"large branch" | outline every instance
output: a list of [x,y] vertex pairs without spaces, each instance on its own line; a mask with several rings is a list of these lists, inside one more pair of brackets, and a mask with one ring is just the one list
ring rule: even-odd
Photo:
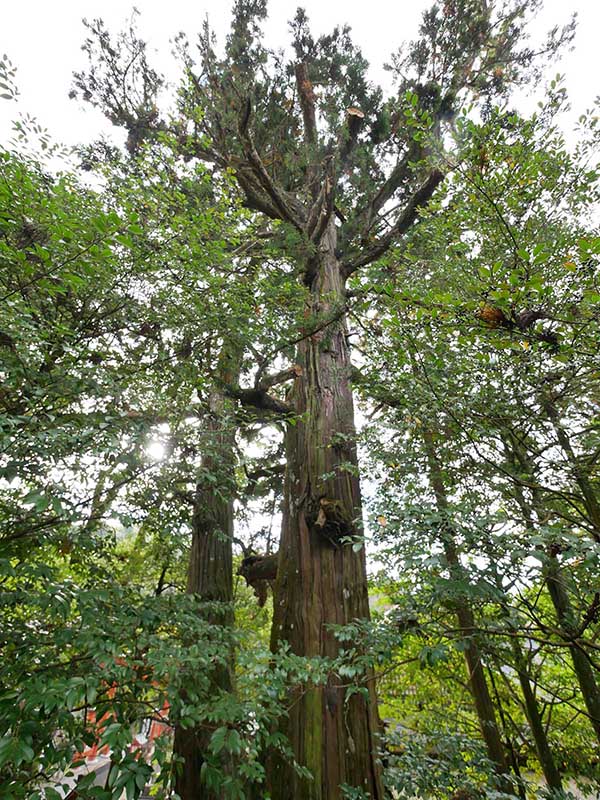
[[268,195],[263,190],[261,186],[257,181],[253,170],[242,164],[233,168],[237,181],[245,196],[245,204],[249,209],[263,213],[271,219],[280,220],[282,216],[281,212]]
[[[245,197],[246,206],[251,209],[263,213],[271,219],[282,219],[281,209],[275,204],[269,194],[258,180],[253,166],[231,154],[229,148],[232,136],[222,127],[219,113],[213,110],[214,120],[212,125],[208,125],[205,118],[200,127],[203,137],[199,138],[196,132],[192,137],[184,131],[179,133],[174,131],[180,144],[187,156],[214,163],[222,169],[231,168]],[[211,101],[193,70],[189,70],[188,74],[195,88],[201,106],[205,106]],[[245,131],[251,117],[251,105],[248,100],[239,127]],[[216,148],[208,146],[204,140],[217,142]]]
[[296,63],[295,70],[296,82],[303,118],[304,138],[308,163],[306,177],[310,197],[314,199],[318,193],[318,171],[315,162],[318,134],[316,122],[316,107],[313,86],[308,75],[308,68],[306,62]]
[[254,496],[257,492],[259,481],[266,479],[265,484],[268,489],[275,488],[275,490],[282,488],[282,480],[286,467],[285,463],[277,464],[270,467],[256,469],[251,471],[246,471],[246,475],[248,482],[244,492],[246,496]]
[[264,580],[273,581],[277,578],[278,553],[269,555],[250,555],[244,558],[238,570],[238,574],[244,577],[248,585],[253,585],[253,583],[259,580]]
[[305,62],[296,63],[295,70],[296,81],[303,118],[305,141],[307,145],[314,146],[317,142],[317,130],[316,119],[315,98],[313,86],[308,75],[308,68]]
[[273,584],[277,576],[278,554],[272,554],[270,555],[250,555],[245,557],[237,571],[246,581],[247,585],[252,587],[257,597],[260,607],[264,606],[267,598],[267,587]]
[[359,268],[370,263],[383,255],[395,241],[403,235],[412,225],[418,216],[419,210],[428,203],[437,187],[445,177],[441,171],[436,169],[431,172],[426,180],[416,191],[412,196],[394,224],[387,233],[362,252],[358,257],[351,261],[343,263],[343,267],[346,275],[350,275]]
[[224,390],[228,396],[238,400],[244,406],[285,416],[289,416],[293,414],[294,410],[291,406],[271,395],[262,387],[244,388],[234,385],[225,385]]
[[294,379],[302,374],[302,368],[299,364],[295,364],[291,367],[283,370],[279,372],[262,376],[262,372],[259,371],[255,385],[256,389],[266,390],[271,387],[288,381]]
[[357,213],[357,218],[362,221],[361,228],[364,236],[367,234],[379,212],[389,200],[391,200],[397,190],[411,173],[411,164],[418,159],[418,154],[411,149],[396,165],[388,177],[373,196],[369,202],[362,210]]
[[228,154],[222,154],[204,144],[197,138],[186,134],[178,136],[178,141],[184,153],[185,159],[196,158],[209,163],[213,163],[223,169],[231,168],[245,197],[246,206],[251,209],[263,213],[272,219],[281,219],[281,212],[274,204],[257,181],[253,170],[243,161]]
[[334,209],[334,191],[335,181],[332,156],[328,156],[324,175],[319,193],[312,206],[309,213],[306,225],[306,232],[312,242],[318,245],[326,229]]
[[197,135],[179,131],[175,126],[171,131],[176,138],[180,149],[181,149],[184,160],[189,160],[194,157],[206,163],[213,163],[222,168],[226,166],[226,160],[223,156],[200,140]]
[[248,99],[244,114],[240,122],[239,129],[240,136],[244,145],[244,151],[257,181],[278,212],[281,219],[290,223],[301,233],[304,229],[304,215],[300,205],[295,198],[289,196],[274,180],[269,174],[256,148],[252,137],[249,131],[249,123],[251,115],[251,101]]

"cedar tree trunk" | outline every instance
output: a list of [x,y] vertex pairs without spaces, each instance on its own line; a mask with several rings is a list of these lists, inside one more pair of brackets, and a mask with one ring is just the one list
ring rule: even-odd
[[[280,641],[289,642],[292,652],[304,656],[336,657],[340,645],[329,627],[369,618],[365,548],[356,551],[341,539],[362,533],[361,502],[356,453],[353,399],[349,381],[350,360],[342,309],[345,297],[344,276],[335,254],[336,228],[331,221],[307,274],[311,275],[309,313],[323,315],[341,308],[337,320],[300,342],[296,358],[302,373],[296,378],[291,397],[300,420],[288,427],[286,437],[287,465],[283,521],[274,604],[272,647],[275,652]],[[361,788],[371,800],[383,800],[378,753],[379,720],[372,676],[367,674],[368,699],[357,693],[347,697],[340,679],[332,675],[326,687],[309,688],[290,695],[289,714],[282,722],[280,728],[289,740],[297,762],[311,771],[312,781],[298,776],[292,766],[276,753],[269,758],[268,782],[272,800],[340,800],[343,796],[342,785]]]
[[[202,470],[207,473],[220,475],[219,487],[229,487],[231,491],[214,492],[214,483],[201,479],[196,487],[192,525],[192,541],[188,567],[186,592],[200,596],[203,601],[222,603],[223,607],[208,619],[213,624],[231,627],[233,620],[233,572],[232,568],[234,449],[233,435],[228,428],[228,421],[224,411],[226,400],[219,391],[213,390],[210,400],[211,412],[206,423],[205,455],[202,460]],[[174,742],[174,754],[185,762],[178,767],[174,788],[182,800],[221,800],[222,794],[207,789],[201,780],[201,769],[214,726],[208,723],[193,728],[176,727]],[[220,665],[215,667],[210,677],[211,693],[216,698],[220,692],[231,692],[233,683],[231,665]],[[231,768],[231,764],[222,764],[221,768],[226,772]]]

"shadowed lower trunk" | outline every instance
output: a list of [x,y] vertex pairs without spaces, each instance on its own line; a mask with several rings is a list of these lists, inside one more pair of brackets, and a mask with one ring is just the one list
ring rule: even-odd
[[[202,460],[201,477],[196,487],[192,525],[192,540],[188,566],[186,592],[200,596],[203,601],[223,604],[207,620],[214,625],[231,627],[233,620],[233,573],[232,568],[234,449],[233,431],[229,430],[227,417],[224,413],[225,401],[222,394],[214,390],[210,399],[211,414],[206,421],[204,446],[206,453]],[[220,800],[224,795],[220,792],[208,789],[201,780],[201,772],[210,739],[215,726],[208,721],[193,728],[175,727],[174,755],[183,761],[176,771],[175,790],[182,800]],[[223,692],[230,692],[233,687],[231,663],[216,665],[209,677],[209,692],[214,700]],[[220,493],[214,491],[215,482],[206,478],[219,474]],[[223,762],[220,766],[226,773],[232,766]]]
[[[342,539],[361,534],[361,503],[356,454],[353,400],[349,382],[350,362],[342,309],[344,301],[343,275],[335,255],[335,227],[331,223],[311,270],[310,315],[334,315],[337,303],[341,311],[338,319],[300,343],[296,359],[303,372],[296,378],[291,398],[300,417],[295,425],[289,425],[286,436],[287,472],[285,482],[284,514],[275,594],[272,646],[275,651],[280,641],[289,642],[292,652],[304,656],[336,657],[340,646],[329,627],[369,618],[366,566],[364,547],[357,552]],[[361,788],[372,800],[380,800],[383,796],[377,752],[379,724],[373,681],[367,676],[368,700],[360,693],[347,697],[340,679],[332,675],[327,686],[300,691],[290,696],[289,715],[281,721],[281,730],[288,738],[298,763],[310,769],[312,781],[298,776],[291,765],[274,753],[269,759],[268,780],[272,800],[337,800],[343,796],[342,785]]]

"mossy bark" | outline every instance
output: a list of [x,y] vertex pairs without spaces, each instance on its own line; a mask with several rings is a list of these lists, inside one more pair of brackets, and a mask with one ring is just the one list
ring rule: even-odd
[[[309,317],[330,315],[336,319],[298,344],[297,363],[301,366],[290,397],[298,414],[298,422],[288,427],[286,438],[287,465],[283,522],[274,603],[272,646],[275,651],[280,642],[288,642],[293,652],[303,656],[336,657],[340,646],[329,626],[369,618],[365,549],[354,550],[343,538],[362,533],[361,500],[357,464],[353,401],[350,385],[350,360],[343,311],[345,297],[344,277],[335,253],[336,229],[331,223],[307,272],[310,278]],[[347,698],[342,679],[331,676],[328,685],[299,691],[290,697],[288,716],[281,721],[281,730],[288,738],[297,762],[311,771],[311,781],[299,776],[288,761],[273,753],[268,762],[268,782],[272,800],[337,800],[343,797],[342,784],[362,789],[372,800],[383,798],[378,752],[379,721],[372,675],[366,675],[364,682],[369,697],[357,693]]]

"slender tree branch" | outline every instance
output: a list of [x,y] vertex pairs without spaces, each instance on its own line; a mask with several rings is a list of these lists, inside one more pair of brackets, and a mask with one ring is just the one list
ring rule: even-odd
[[420,209],[428,203],[437,187],[444,178],[444,174],[440,170],[434,169],[426,180],[414,193],[390,230],[370,247],[363,251],[356,259],[344,263],[343,267],[346,275],[350,275],[361,267],[372,262],[382,256],[396,240],[400,237],[410,228],[417,218]]

